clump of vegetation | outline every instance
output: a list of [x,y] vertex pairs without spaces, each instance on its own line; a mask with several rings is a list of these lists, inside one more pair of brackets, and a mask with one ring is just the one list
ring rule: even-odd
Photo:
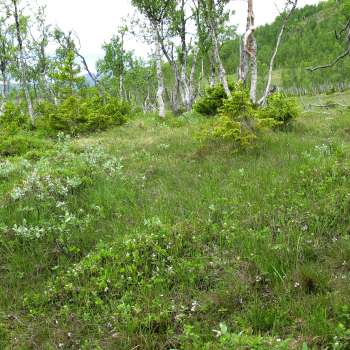
[[46,102],[38,106],[42,116],[38,123],[38,128],[45,128],[54,132],[61,131],[74,135],[93,131],[104,130],[113,125],[121,125],[125,123],[131,112],[131,107],[128,103],[117,98],[96,96],[85,98],[73,95],[68,97],[56,106],[56,105]]
[[214,122],[214,126],[210,130],[203,133],[202,137],[207,138],[221,139],[232,142],[242,147],[246,147],[252,144],[262,130],[275,127],[284,123],[285,119],[289,121],[295,117],[296,113],[293,108],[296,107],[288,99],[278,94],[271,97],[267,108],[261,108],[253,104],[250,99],[248,90],[239,82],[232,91],[232,96],[222,100],[222,105],[218,111],[218,119]]
[[248,91],[240,84],[237,84],[235,89],[232,93],[232,98],[223,100],[223,104],[219,111],[219,118],[213,129],[208,136],[221,139],[232,141],[242,146],[250,145],[256,137],[256,131],[257,125],[256,120],[257,112],[250,100]]
[[37,135],[29,134],[31,133],[19,132],[21,133],[3,135],[3,136],[0,140],[0,155],[4,157],[13,156],[22,156],[30,152],[40,151],[46,151],[53,147],[52,142],[41,137]]
[[275,127],[285,127],[289,125],[293,121],[300,116],[300,108],[298,104],[294,98],[288,97],[282,93],[274,93],[268,97],[267,103],[266,107],[261,110],[261,119],[269,119],[275,121]]
[[5,133],[16,133],[20,129],[27,129],[29,125],[29,120],[28,116],[24,111],[24,106],[22,105],[16,104],[12,101],[7,101],[2,107],[2,112],[0,118],[0,133],[4,134]]
[[[215,116],[223,105],[226,98],[227,100],[227,96],[223,87],[222,84],[215,85],[217,86],[207,88],[203,97],[198,98],[193,107],[194,110],[198,113],[205,116]],[[230,90],[233,91],[235,90],[235,84],[231,82],[229,85]]]

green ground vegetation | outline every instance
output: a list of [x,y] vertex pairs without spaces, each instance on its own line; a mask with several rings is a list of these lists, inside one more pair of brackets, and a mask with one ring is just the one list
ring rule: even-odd
[[288,130],[265,131],[252,146],[242,150],[223,140],[203,140],[197,136],[203,128],[209,129],[216,121],[190,113],[163,121],[151,115],[131,119],[125,125],[92,135],[72,139],[62,133],[52,139],[28,132],[25,139],[38,145],[0,158],[0,349],[290,349],[348,349],[350,345],[350,193],[350,111],[340,106],[316,109],[310,105],[344,99],[342,95],[326,95],[302,100],[305,110]]

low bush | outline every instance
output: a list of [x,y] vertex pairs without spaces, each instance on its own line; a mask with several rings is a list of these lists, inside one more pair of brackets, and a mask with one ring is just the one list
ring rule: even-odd
[[11,134],[3,135],[0,140],[0,156],[6,157],[7,156],[19,156],[28,154],[30,152],[34,152],[37,154],[45,151],[51,148],[52,145],[50,141],[44,139],[39,137],[32,134],[22,132],[12,135]]
[[266,107],[261,110],[261,117],[266,119],[267,118],[275,121],[275,126],[280,126],[284,127],[288,125],[300,115],[299,107],[295,99],[288,97],[282,93],[275,93],[268,98]]
[[208,138],[221,139],[231,141],[240,146],[248,146],[255,140],[259,131],[266,127],[270,127],[275,125],[274,120],[265,116],[264,118],[260,118],[261,111],[254,105],[252,103],[249,96],[249,92],[245,89],[241,83],[237,83],[230,99],[225,99],[222,106],[219,110],[219,117],[211,130],[205,132],[203,137]]
[[131,112],[130,104],[113,97],[109,97],[105,99],[99,96],[93,96],[88,98],[84,98],[77,96],[70,96],[56,106],[46,102],[40,105],[38,110],[41,115],[41,119],[38,123],[38,127],[45,128],[52,131],[63,131],[75,135],[81,133],[89,132],[93,131],[104,130],[113,125],[120,125],[126,122],[128,116]]
[[232,97],[222,100],[222,105],[218,110],[218,118],[211,129],[204,132],[201,137],[227,140],[233,142],[239,146],[244,147],[251,145],[261,131],[265,129],[274,129],[280,127],[286,127],[295,119],[299,116],[299,108],[295,100],[287,97],[283,94],[277,93],[270,96],[265,107],[259,107],[251,102],[248,90],[244,87],[242,83],[237,82],[232,90]]
[[20,129],[26,129],[29,124],[29,117],[25,114],[23,106],[16,104],[10,101],[5,103],[3,107],[2,112],[0,116],[0,131],[8,133],[16,133]]
[[[223,103],[227,96],[223,87],[222,84],[211,87],[207,89],[204,96],[198,99],[194,105],[194,110],[202,115],[209,116],[215,116],[220,108],[223,106]],[[235,88],[235,84],[229,82],[229,87],[232,92]]]

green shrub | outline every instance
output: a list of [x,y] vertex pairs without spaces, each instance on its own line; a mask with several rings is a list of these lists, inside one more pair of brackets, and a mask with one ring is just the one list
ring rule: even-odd
[[128,116],[130,116],[131,112],[131,105],[127,101],[118,99],[114,97],[110,97],[102,107],[102,113],[112,118],[113,122],[117,124],[117,125],[121,125],[125,123],[127,120]]
[[29,119],[27,115],[23,111],[23,109],[21,105],[16,104],[12,102],[6,102],[3,107],[3,111],[0,117],[0,130],[12,133],[16,132],[20,129],[27,128],[29,123],[28,124]]
[[271,95],[268,99],[266,107],[262,109],[261,114],[260,114],[262,118],[274,120],[276,122],[276,126],[286,126],[300,115],[299,107],[295,99],[288,97],[282,93],[276,93]]
[[241,83],[237,83],[230,99],[223,100],[223,104],[219,111],[219,117],[213,128],[209,132],[205,132],[207,137],[232,141],[240,146],[246,146],[252,143],[256,138],[257,131],[262,127],[262,123],[259,122],[258,115],[258,111],[250,100],[248,91],[243,87]]
[[[204,96],[198,99],[194,105],[193,109],[197,112],[203,115],[208,116],[215,116],[220,108],[222,107],[223,103],[227,96],[222,85],[221,84],[207,89]],[[229,82],[229,87],[232,92],[235,88],[235,84]]]
[[71,96],[62,101],[58,106],[47,102],[41,104],[37,109],[42,117],[38,123],[38,127],[57,132],[62,131],[75,135],[81,133],[89,132],[93,131],[104,130],[113,125],[121,125],[125,123],[129,114],[131,113],[130,103],[111,97],[105,99],[97,95],[89,97],[85,98],[77,96]]
[[34,152],[39,153],[45,151],[51,147],[50,142],[44,139],[28,133],[19,133],[12,135],[2,135],[0,142],[0,156],[15,156],[24,155],[30,152]]
[[261,108],[255,105],[251,102],[248,90],[238,81],[232,90],[232,94],[231,98],[222,100],[222,105],[218,111],[218,119],[211,130],[205,132],[203,136],[206,138],[214,138],[232,141],[240,146],[249,146],[257,137],[259,132],[265,129],[272,129],[278,127],[285,127],[293,120],[299,116],[299,108],[297,103],[294,99],[286,97],[284,94],[278,93],[271,95],[268,100],[266,107]]

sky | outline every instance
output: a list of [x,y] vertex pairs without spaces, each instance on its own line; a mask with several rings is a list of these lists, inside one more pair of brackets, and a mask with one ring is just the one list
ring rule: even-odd
[[[131,4],[131,0],[37,0],[38,4],[47,4],[48,22],[54,25],[58,25],[63,30],[72,30],[79,35],[81,43],[81,52],[87,59],[91,68],[94,68],[96,60],[103,55],[102,47],[103,43],[108,41],[117,31],[118,26],[122,24],[123,18],[130,19],[136,14]],[[255,0],[255,12],[257,24],[260,25],[272,22],[282,8],[285,0]],[[232,24],[237,25],[240,31],[244,31],[246,16],[246,10],[247,4],[245,0],[231,0],[231,9],[235,11],[235,14],[232,18]],[[137,56],[147,57],[151,49],[148,45],[141,42],[129,36],[126,47],[129,50],[133,50]],[[316,4],[321,0],[299,0],[299,7],[309,4]]]

